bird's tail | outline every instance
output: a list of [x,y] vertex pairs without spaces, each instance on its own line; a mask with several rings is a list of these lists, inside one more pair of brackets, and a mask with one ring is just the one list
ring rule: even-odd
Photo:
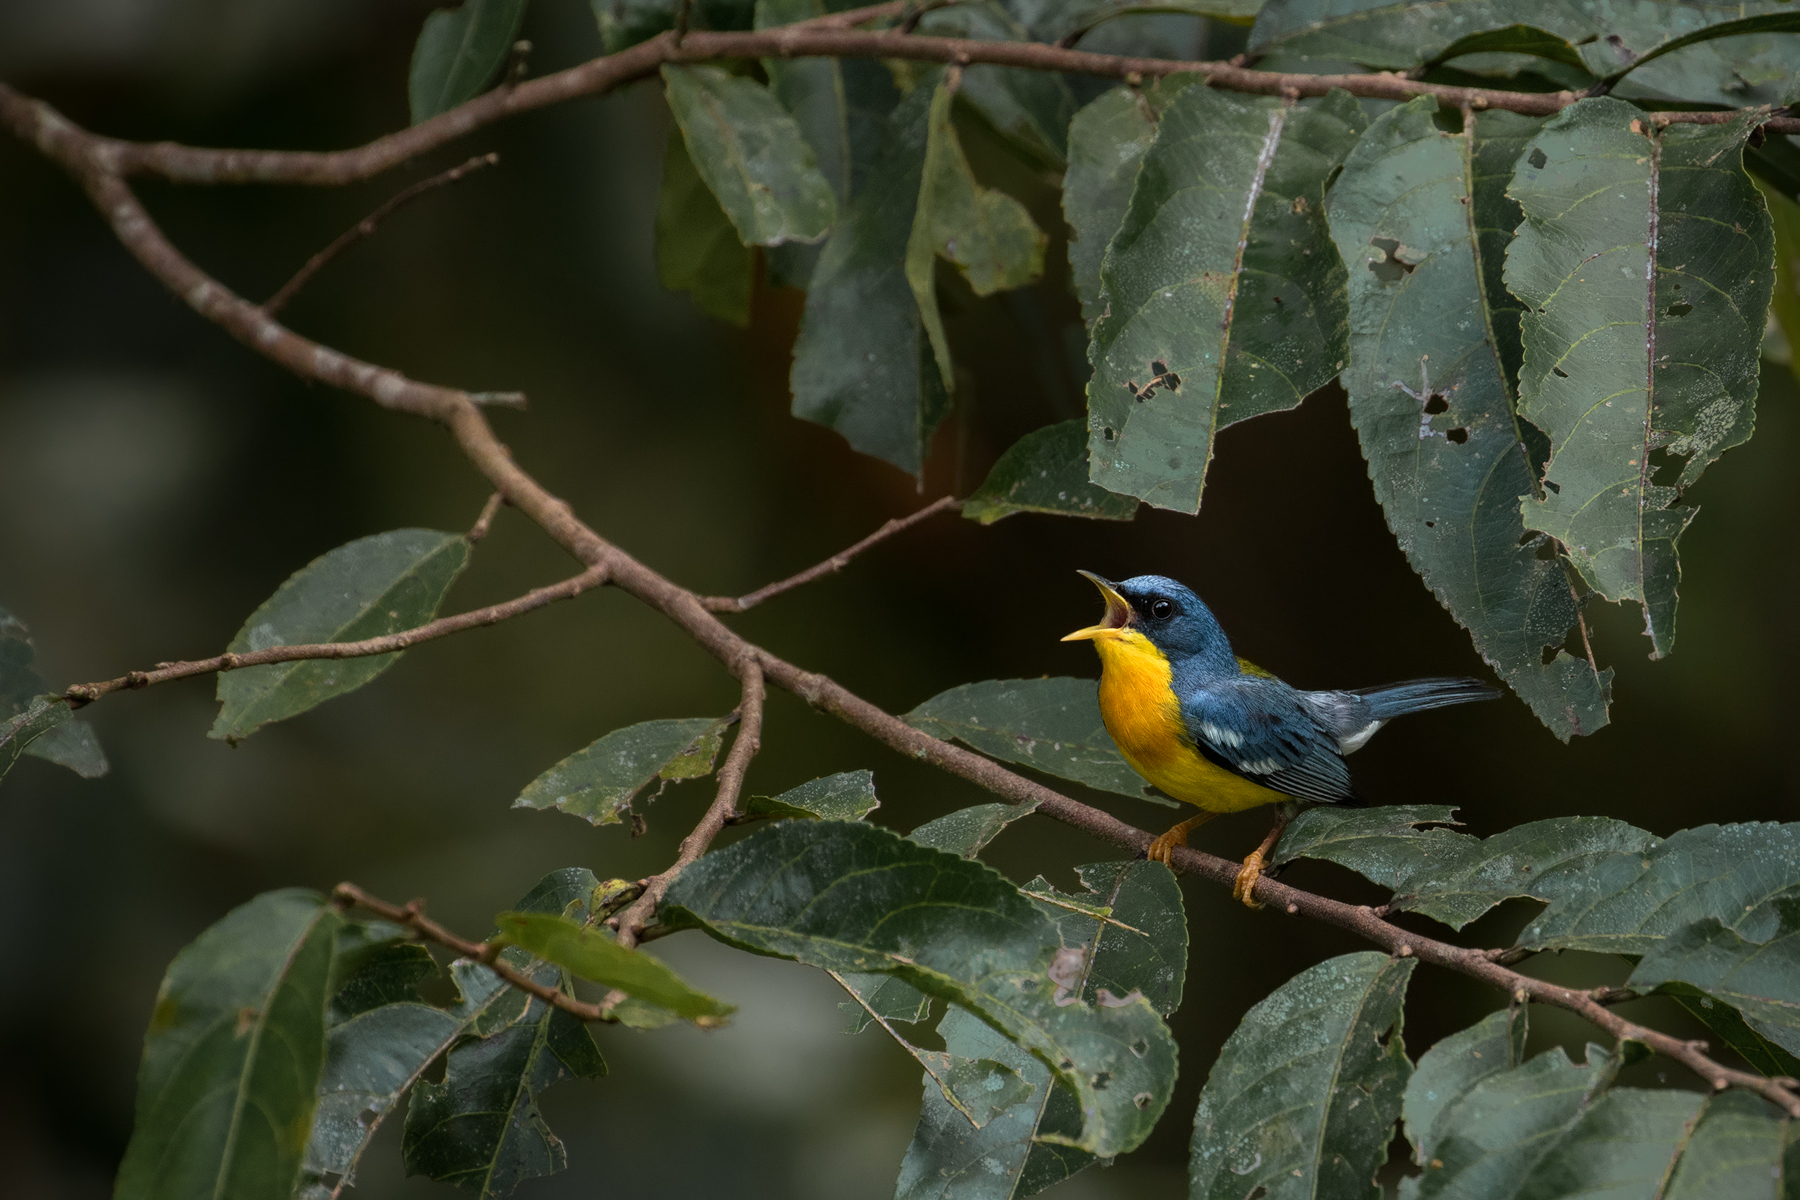
[[1349,690],[1370,704],[1375,719],[1386,720],[1404,714],[1440,707],[1495,698],[1502,694],[1500,689],[1473,678],[1427,678],[1374,687]]

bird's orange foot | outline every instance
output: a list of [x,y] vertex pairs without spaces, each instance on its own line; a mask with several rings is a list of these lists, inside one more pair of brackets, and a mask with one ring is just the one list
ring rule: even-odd
[[1255,885],[1261,877],[1266,865],[1263,855],[1260,851],[1253,853],[1244,860],[1243,865],[1236,878],[1233,889],[1233,897],[1251,909],[1259,909],[1263,907],[1262,903],[1256,900],[1253,895]]
[[1145,855],[1148,860],[1161,863],[1166,866],[1170,865],[1173,849],[1186,846],[1188,834],[1195,828],[1208,821],[1218,814],[1203,812],[1198,815],[1180,823],[1156,838],[1146,850]]

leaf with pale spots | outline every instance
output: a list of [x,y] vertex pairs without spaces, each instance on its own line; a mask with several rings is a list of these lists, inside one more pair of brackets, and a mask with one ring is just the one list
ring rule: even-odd
[[874,790],[872,772],[864,770],[841,773],[816,779],[775,796],[753,796],[742,805],[741,819],[774,818],[778,819],[805,818],[844,820],[859,820],[881,805]]

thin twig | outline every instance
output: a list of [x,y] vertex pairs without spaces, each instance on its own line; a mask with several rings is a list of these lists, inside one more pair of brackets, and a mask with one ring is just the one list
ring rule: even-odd
[[700,603],[710,612],[743,612],[771,598],[843,569],[858,555],[877,544],[943,511],[959,509],[962,502],[950,496],[946,496],[904,517],[891,519],[873,533],[828,559],[791,577],[765,586],[737,598],[714,596],[700,598]]
[[112,680],[71,686],[62,695],[77,709],[116,691],[141,688],[178,679],[269,664],[306,660],[345,659],[397,652],[426,641],[473,628],[490,625],[575,596],[606,581],[606,569],[598,565],[560,583],[536,589],[510,601],[439,619],[411,629],[355,642],[279,646],[239,654],[227,653],[204,660],[160,663],[151,671],[134,671]]
[[342,908],[360,907],[412,930],[418,937],[444,946],[464,958],[481,963],[510,985],[586,1021],[614,1023],[618,1020],[599,1005],[584,1003],[558,988],[540,984],[498,956],[504,945],[467,941],[424,915],[422,901],[414,900],[402,906],[377,898],[351,882],[342,882],[333,889],[333,901]]
[[495,491],[488,498],[475,523],[465,535],[465,540],[472,544],[485,538],[499,509],[505,502],[504,494]]
[[411,185],[397,193],[313,256],[275,293],[261,307],[272,316],[282,311],[300,289],[322,268],[357,242],[374,234],[382,221],[417,197],[436,188],[455,183],[475,171],[499,163],[499,154],[491,152],[471,158],[463,164]]
[[[739,710],[740,722],[730,751],[719,771],[716,796],[701,820],[681,842],[675,862],[663,872],[643,881],[644,892],[628,907],[604,923],[616,930],[619,944],[634,948],[668,888],[686,867],[705,853],[714,839],[736,812],[748,764],[760,748],[762,720],[766,692],[762,668],[754,655],[747,653],[740,666],[742,693]],[[617,1001],[610,995],[603,1006]]]
[[[155,275],[200,313],[263,355],[303,378],[363,394],[387,407],[431,418],[447,426],[465,455],[506,499],[596,574],[664,613],[696,642],[737,674],[745,687],[744,725],[720,774],[720,792],[702,822],[684,841],[676,865],[660,877],[663,886],[704,851],[735,807],[745,768],[759,738],[764,680],[779,685],[907,756],[969,780],[1014,803],[1032,802],[1054,819],[1127,849],[1146,850],[1152,835],[1008,770],[996,762],[924,734],[823,675],[809,673],[736,636],[690,590],[680,587],[604,539],[515,463],[466,392],[415,382],[391,370],[364,363],[294,334],[208,276],[167,241],[122,181],[128,145],[95,137],[0,84],[0,115],[82,183],[128,249]],[[1705,1056],[1703,1043],[1687,1042],[1625,1020],[1584,993],[1530,978],[1501,966],[1488,951],[1458,947],[1391,926],[1367,907],[1352,906],[1262,877],[1252,891],[1263,903],[1346,929],[1400,956],[1411,955],[1502,988],[1518,1002],[1534,1001],[1573,1011],[1618,1038],[1639,1042],[1686,1065],[1714,1088],[1745,1087],[1800,1117],[1800,1096],[1789,1081],[1768,1079],[1724,1067]],[[230,155],[163,146],[140,149],[166,165],[208,163],[199,181],[218,181],[229,175]],[[1230,887],[1240,864],[1180,847],[1172,858],[1177,867]],[[368,167],[367,149],[314,158],[338,171]],[[746,35],[692,34],[685,48],[699,57],[720,38]],[[470,122],[480,115],[479,100],[444,116]],[[662,51],[647,42],[608,63],[641,51],[647,60]],[[945,40],[908,38],[899,44],[911,48]],[[335,182],[298,171],[293,181]],[[547,80],[502,91],[516,96]],[[258,178],[252,164],[233,167]],[[1332,77],[1300,77],[1310,85]],[[1710,120],[1718,114],[1681,114]]]

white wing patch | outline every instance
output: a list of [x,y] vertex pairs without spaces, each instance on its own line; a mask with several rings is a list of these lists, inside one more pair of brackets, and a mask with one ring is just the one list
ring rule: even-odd
[[1246,772],[1265,775],[1277,773],[1282,769],[1282,764],[1270,757],[1260,760],[1244,762],[1237,764],[1239,769]]
[[1375,720],[1353,733],[1339,738],[1340,754],[1347,755],[1361,749],[1386,722],[1382,720]]
[[[1243,735],[1236,731],[1220,727],[1210,722],[1204,722],[1201,727],[1201,733],[1207,741],[1230,748],[1237,748],[1243,745],[1244,739]],[[1279,768],[1271,767],[1271,771]]]

